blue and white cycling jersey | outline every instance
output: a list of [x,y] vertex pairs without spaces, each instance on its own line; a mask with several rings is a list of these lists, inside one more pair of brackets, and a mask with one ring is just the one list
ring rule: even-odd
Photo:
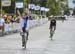
[[26,18],[18,17],[20,18],[21,28],[25,28],[27,31],[29,28],[29,21],[27,16]]

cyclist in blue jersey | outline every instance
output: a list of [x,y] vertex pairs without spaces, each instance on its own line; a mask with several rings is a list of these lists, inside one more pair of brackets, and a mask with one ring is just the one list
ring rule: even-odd
[[[27,36],[26,38],[28,41],[29,29],[29,18],[28,13],[24,12],[26,13],[22,13],[22,16],[19,11],[16,12],[18,12],[21,25],[21,30],[24,34],[25,32]],[[20,35],[22,36],[22,47],[24,47],[25,43],[25,36],[24,35]]]

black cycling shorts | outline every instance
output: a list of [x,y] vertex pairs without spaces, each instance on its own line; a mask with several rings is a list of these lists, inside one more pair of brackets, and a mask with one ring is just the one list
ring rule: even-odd
[[23,27],[22,30],[24,32],[26,32],[26,28]]

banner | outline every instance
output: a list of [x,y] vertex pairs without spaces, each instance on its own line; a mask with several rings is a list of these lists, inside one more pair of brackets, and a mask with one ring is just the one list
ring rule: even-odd
[[45,7],[41,7],[40,9],[41,11],[45,11]]
[[48,12],[49,10],[49,8],[45,8],[45,11]]
[[24,7],[23,2],[16,2],[16,8],[23,8]]
[[29,4],[28,7],[30,9],[35,9],[35,5],[33,4]]
[[1,6],[11,6],[11,0],[1,0]]
[[35,6],[35,10],[40,10],[40,6]]

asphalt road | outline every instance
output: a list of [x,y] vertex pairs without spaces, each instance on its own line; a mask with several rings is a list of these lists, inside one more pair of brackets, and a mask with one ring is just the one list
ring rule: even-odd
[[39,27],[37,27],[33,29],[30,30],[29,41],[28,39],[27,45],[27,49],[26,50],[22,48],[21,44],[22,46],[21,41],[21,37],[19,33],[14,33],[16,34],[9,35],[2,37],[0,37],[0,54],[75,54],[75,19],[72,18],[64,22],[60,21],[57,21],[57,28],[54,35],[52,42],[49,37],[49,21],[48,23],[43,25]]

